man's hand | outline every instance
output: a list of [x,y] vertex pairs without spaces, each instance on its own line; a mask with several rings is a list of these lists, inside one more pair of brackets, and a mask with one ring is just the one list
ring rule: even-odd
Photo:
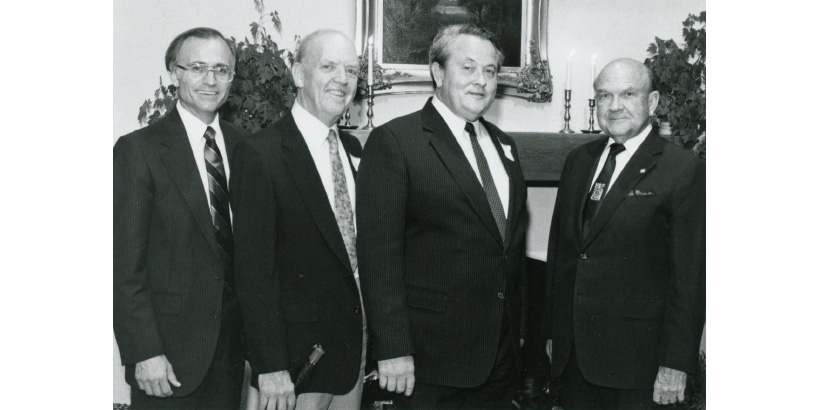
[[296,403],[296,398],[294,390],[294,385],[291,380],[289,372],[286,370],[270,373],[260,374],[258,379],[259,389],[259,410],[293,410]]
[[407,396],[411,395],[415,386],[414,367],[414,361],[412,356],[405,356],[396,358],[378,361],[379,379],[379,384],[381,388],[392,392],[403,393]]
[[177,379],[173,371],[172,366],[164,355],[160,355],[137,363],[135,367],[135,378],[140,389],[150,396],[167,397],[173,394],[169,383],[178,388],[182,385]]
[[552,342],[554,341],[551,339],[547,339],[545,348],[545,352],[549,358],[551,364],[552,362],[552,358],[553,346]]
[[686,385],[687,374],[685,372],[660,366],[654,385],[653,399],[656,404],[672,404],[684,401],[684,392]]

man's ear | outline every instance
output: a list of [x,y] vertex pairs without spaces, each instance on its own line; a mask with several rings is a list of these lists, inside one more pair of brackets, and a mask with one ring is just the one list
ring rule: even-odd
[[436,88],[440,88],[442,86],[443,82],[444,70],[438,62],[432,62],[431,69],[436,87]]
[[657,91],[652,91],[649,95],[649,116],[653,116],[657,107],[659,103],[659,92]]
[[179,78],[177,74],[177,69],[173,68],[169,71],[169,76],[171,80],[173,85],[178,88],[179,86]]
[[295,88],[303,88],[304,82],[304,68],[300,62],[295,62],[292,68],[292,72]]

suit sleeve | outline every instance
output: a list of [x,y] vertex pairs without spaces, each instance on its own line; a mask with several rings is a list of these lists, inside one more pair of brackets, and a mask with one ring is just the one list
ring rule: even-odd
[[409,320],[406,301],[404,253],[405,241],[405,225],[409,184],[406,166],[395,135],[383,127],[373,131],[364,149],[357,179],[357,219],[358,229],[357,248],[362,295],[373,342],[373,359],[383,360],[414,354],[409,329]]
[[699,160],[695,166],[689,168],[680,178],[681,183],[676,190],[671,203],[672,213],[670,221],[671,247],[672,262],[664,320],[664,330],[660,346],[659,365],[692,373],[698,373],[699,348],[705,316],[705,269],[706,243],[705,226],[706,218],[705,181],[705,163]]
[[130,365],[165,353],[155,318],[151,298],[151,291],[148,285],[147,252],[151,224],[154,186],[151,174],[144,156],[136,140],[129,137],[121,137],[114,146],[113,165],[113,310],[114,327],[123,365]]
[[570,158],[565,161],[562,172],[550,225],[550,229],[547,250],[544,299],[543,316],[541,327],[542,336],[548,339],[552,339],[553,309],[553,303],[554,299],[553,292],[553,281],[555,281],[557,260],[557,249],[560,236],[560,220],[566,216],[562,215],[563,211],[561,206],[563,194],[567,193],[567,188],[563,182],[567,180],[570,166]]
[[285,320],[280,301],[280,274],[277,269],[277,202],[275,188],[262,156],[257,149],[245,140],[238,143],[231,159],[232,171],[230,190],[230,200],[233,211],[233,224],[235,247],[235,280],[237,293],[243,313],[250,362],[255,371],[262,374],[288,369],[287,333]]

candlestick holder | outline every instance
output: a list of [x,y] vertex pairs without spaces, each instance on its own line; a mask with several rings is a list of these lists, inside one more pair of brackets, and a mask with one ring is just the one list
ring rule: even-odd
[[349,107],[347,108],[346,108],[342,116],[339,121],[338,127],[341,129],[355,129],[358,127],[350,125],[350,120],[351,116],[349,111]]
[[367,115],[367,124],[361,127],[360,129],[370,130],[374,128],[372,120],[373,120],[374,91],[372,83],[367,86],[367,102],[368,106]]
[[592,133],[595,134],[602,132],[599,130],[594,129],[594,113],[596,104],[596,100],[594,98],[588,100],[589,102],[590,113],[589,124],[589,128],[581,131],[586,134]]
[[565,89],[564,93],[565,101],[564,128],[558,132],[561,133],[576,133],[570,127],[569,123],[571,118],[570,114],[570,110],[571,104],[570,105],[571,97],[571,89]]

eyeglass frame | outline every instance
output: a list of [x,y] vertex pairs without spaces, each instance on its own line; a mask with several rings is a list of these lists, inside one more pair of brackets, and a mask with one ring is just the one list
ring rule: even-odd
[[[193,81],[199,81],[205,78],[210,72],[214,72],[214,78],[221,83],[226,84],[232,83],[236,73],[234,69],[229,69],[228,73],[230,77],[230,81],[223,81],[218,79],[215,70],[225,67],[220,65],[216,66],[211,66],[203,64],[192,64],[187,67],[179,64],[175,64],[176,67],[184,70],[188,78]],[[205,67],[206,71],[202,76],[198,78],[192,77],[199,74],[192,72],[191,68],[196,66]]]

